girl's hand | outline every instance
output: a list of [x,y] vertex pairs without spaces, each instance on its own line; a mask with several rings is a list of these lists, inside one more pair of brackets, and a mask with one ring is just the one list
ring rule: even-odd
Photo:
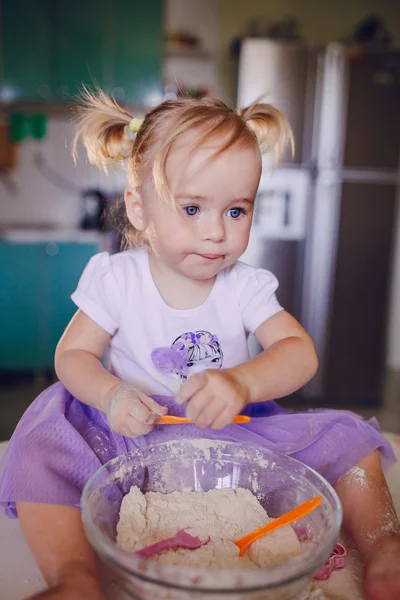
[[148,434],[153,429],[155,421],[161,416],[165,415],[168,411],[166,407],[161,406],[151,398],[131,385],[123,382],[119,382],[109,390],[104,399],[103,406],[105,412],[110,426],[115,432],[124,436],[133,438]]
[[178,404],[187,403],[186,416],[194,421],[199,428],[209,427],[216,429],[221,429],[232,422],[233,418],[240,413],[249,400],[250,395],[247,386],[241,381],[233,369],[218,370],[207,370],[192,376],[185,382],[177,394],[175,399]]

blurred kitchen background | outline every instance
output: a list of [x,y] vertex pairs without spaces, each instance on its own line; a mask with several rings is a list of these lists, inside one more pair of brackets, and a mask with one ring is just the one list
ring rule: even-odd
[[367,417],[377,415],[385,431],[400,432],[400,215],[398,209],[400,174],[400,2],[396,0],[195,0],[98,0],[95,5],[87,0],[2,0],[0,20],[0,440],[8,439],[25,408],[44,387],[54,381],[53,357],[56,344],[75,308],[69,298],[90,255],[103,250],[118,251],[119,237],[102,216],[124,192],[124,172],[100,173],[86,162],[82,151],[76,167],[70,155],[74,99],[82,83],[99,85],[138,116],[166,97],[215,95],[231,105],[247,105],[262,95],[282,109],[291,121],[296,139],[296,154],[286,156],[276,170],[265,160],[252,236],[244,261],[273,270],[280,280],[279,300],[307,327],[315,341],[322,366],[316,378],[296,396],[282,400],[286,406],[352,408]]

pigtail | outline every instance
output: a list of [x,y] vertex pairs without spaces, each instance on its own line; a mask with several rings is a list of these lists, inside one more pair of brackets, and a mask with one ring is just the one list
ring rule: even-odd
[[282,155],[289,145],[293,154],[294,152],[294,140],[292,130],[288,120],[280,111],[270,104],[256,102],[249,106],[238,111],[240,116],[245,122],[248,127],[256,136],[260,149],[261,153],[266,153],[273,152],[275,159],[275,163],[279,162]]
[[116,101],[108,97],[105,93],[98,89],[93,92],[84,86],[80,104],[77,110],[77,126],[72,146],[72,152],[75,162],[77,158],[77,145],[80,138],[86,149],[89,162],[107,171],[107,166],[117,162],[124,161],[132,152],[133,141],[126,133],[126,128],[132,118],[130,114],[118,105]]

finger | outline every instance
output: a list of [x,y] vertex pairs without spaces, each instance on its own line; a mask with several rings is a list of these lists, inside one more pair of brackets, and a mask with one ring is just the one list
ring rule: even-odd
[[122,434],[127,437],[136,438],[147,434],[153,429],[153,425],[147,425],[140,422],[135,419],[130,415],[127,415],[126,422],[124,428],[125,432]]
[[203,390],[201,390],[193,396],[190,399],[187,405],[186,412],[187,417],[193,421],[197,421],[197,419],[200,414],[207,406],[212,400],[211,396]]
[[140,392],[139,395],[140,399],[144,405],[146,405],[152,413],[159,416],[163,416],[168,413],[168,408],[163,406],[162,406],[153,399],[142,392]]
[[224,410],[220,413],[219,417],[218,415],[212,424],[210,425],[212,429],[217,429],[215,430],[221,429],[232,423],[233,417],[234,419],[235,414],[232,410],[232,408],[224,408]]
[[182,404],[186,402],[193,396],[205,387],[207,379],[204,373],[197,373],[189,378],[182,386],[176,395],[175,400],[177,404]]
[[215,399],[214,399],[201,411],[196,420],[196,424],[199,428],[210,427],[222,413],[225,409],[224,404]]
[[127,411],[129,415],[142,424],[146,424],[145,425],[154,423],[156,417],[147,407],[142,401],[138,393],[138,398],[128,398],[128,406]]

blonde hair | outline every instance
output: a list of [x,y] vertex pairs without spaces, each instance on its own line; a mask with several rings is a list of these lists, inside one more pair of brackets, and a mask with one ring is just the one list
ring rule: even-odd
[[[151,174],[158,195],[174,201],[167,182],[165,171],[167,159],[173,145],[182,136],[193,131],[199,134],[192,152],[208,141],[220,140],[221,144],[214,156],[218,156],[234,145],[241,147],[258,146],[261,153],[273,152],[276,164],[289,144],[294,149],[293,135],[289,122],[279,110],[269,104],[258,102],[236,112],[219,100],[207,97],[201,99],[183,98],[165,101],[148,111],[141,126],[135,137],[130,134],[129,127],[132,117],[129,113],[99,89],[93,92],[85,88],[82,97],[82,101],[78,109],[78,124],[73,142],[73,155],[76,160],[78,140],[81,138],[86,149],[89,162],[107,171],[108,167],[113,164],[126,162],[130,187],[139,188],[146,172]],[[120,212],[123,221],[120,229],[125,239],[125,245],[129,247],[148,243],[146,233],[134,230],[125,213]]]

